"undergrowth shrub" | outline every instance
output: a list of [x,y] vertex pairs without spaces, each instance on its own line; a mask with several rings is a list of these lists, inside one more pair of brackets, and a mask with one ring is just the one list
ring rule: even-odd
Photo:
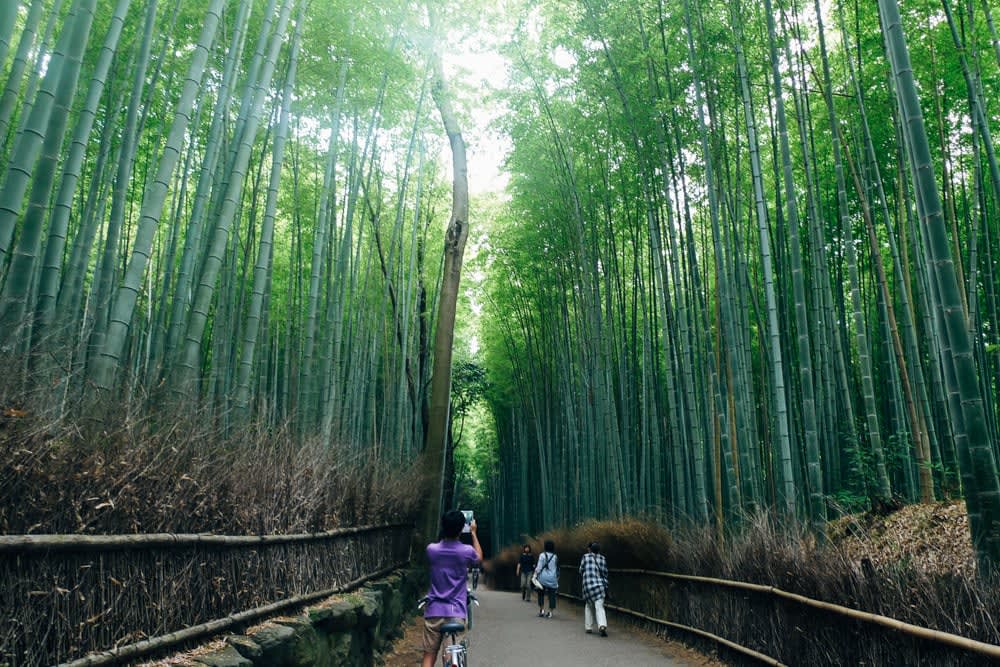
[[324,446],[315,439],[302,443],[289,428],[268,428],[255,424],[239,428],[221,428],[210,415],[200,412],[176,413],[163,409],[126,405],[98,423],[84,418],[52,420],[17,408],[3,408],[0,418],[0,534],[73,533],[102,534],[167,532],[182,533],[252,534],[317,532],[343,526],[412,520],[418,511],[414,468],[390,468],[350,447]]

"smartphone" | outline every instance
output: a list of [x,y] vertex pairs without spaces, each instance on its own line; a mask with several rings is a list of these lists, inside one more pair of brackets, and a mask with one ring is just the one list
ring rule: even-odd
[[461,510],[465,517],[465,524],[463,528],[463,533],[471,533],[471,523],[474,518],[474,512],[471,510]]

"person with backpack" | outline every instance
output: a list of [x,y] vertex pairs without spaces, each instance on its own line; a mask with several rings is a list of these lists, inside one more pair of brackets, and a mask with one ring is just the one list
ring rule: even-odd
[[[556,600],[558,589],[558,559],[554,551],[554,541],[546,540],[544,544],[544,552],[540,554],[534,570],[535,576],[542,587],[538,594],[539,617],[551,618],[556,606]],[[549,601],[549,610],[544,612],[544,601],[547,593]]]
[[608,570],[605,557],[601,553],[600,545],[596,542],[592,542],[580,562],[579,571],[582,577],[582,593],[586,604],[585,611],[585,633],[592,634],[595,620],[597,624],[599,633],[603,637],[607,637],[607,623],[604,602],[608,587]]

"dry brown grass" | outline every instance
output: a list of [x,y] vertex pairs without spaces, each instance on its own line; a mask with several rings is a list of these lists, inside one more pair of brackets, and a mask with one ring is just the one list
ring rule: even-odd
[[[413,468],[391,469],[349,447],[325,446],[314,440],[303,443],[287,428],[271,429],[252,424],[242,428],[225,428],[209,413],[174,414],[159,406],[125,405],[102,420],[56,418],[24,409],[3,408],[0,402],[0,534],[87,534],[208,533],[238,535],[312,533],[347,526],[410,522],[418,511],[419,497],[412,492],[418,481]],[[0,664],[32,665],[53,664],[84,653],[159,635],[305,592],[331,588],[397,562],[409,552],[409,530],[366,533],[329,541],[275,545],[243,551],[232,549],[175,549],[167,553],[143,550],[96,554],[88,552],[36,557],[26,564],[7,557],[0,574],[8,600],[29,600],[13,607],[4,632],[0,632]],[[46,633],[22,632],[22,628],[47,628]]]
[[956,500],[940,503],[907,505],[888,515],[845,516],[831,522],[828,533],[833,541],[838,544],[850,561],[858,563],[867,558],[877,569],[892,569],[904,564],[922,572],[941,575],[974,576],[976,569],[975,554],[972,547],[965,501]]
[[0,412],[0,534],[77,533],[109,534],[154,532],[244,534],[316,532],[347,525],[411,520],[419,510],[412,488],[416,481],[413,469],[391,470],[371,459],[314,441],[299,444],[289,429],[266,429],[255,425],[226,431],[202,414],[177,415],[155,410],[138,420],[126,409],[102,423],[99,429],[85,420],[51,422],[27,412],[8,408]]

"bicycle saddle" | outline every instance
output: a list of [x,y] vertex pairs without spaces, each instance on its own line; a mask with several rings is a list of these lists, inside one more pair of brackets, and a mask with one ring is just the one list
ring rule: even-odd
[[442,625],[439,631],[443,634],[448,634],[453,635],[461,633],[465,631],[465,625],[460,622],[450,622]]

